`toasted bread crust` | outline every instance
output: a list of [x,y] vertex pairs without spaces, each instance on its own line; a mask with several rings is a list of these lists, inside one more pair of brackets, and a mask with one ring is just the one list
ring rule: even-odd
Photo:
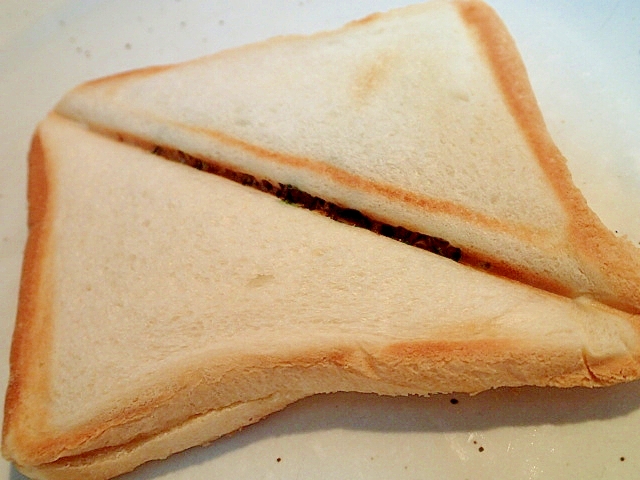
[[47,419],[45,411],[49,373],[49,362],[52,334],[51,309],[52,287],[46,272],[51,260],[51,220],[53,205],[53,187],[50,182],[50,170],[40,137],[37,132],[33,138],[29,156],[28,195],[28,216],[29,234],[24,254],[17,315],[10,353],[10,374],[5,403],[2,447],[3,455],[19,459],[32,438],[30,430],[37,431]]
[[[487,59],[509,109],[546,175],[549,183],[569,214],[567,235],[573,246],[573,253],[583,261],[590,274],[611,290],[601,300],[615,307],[634,313],[640,313],[640,250],[631,243],[615,237],[588,206],[586,200],[575,186],[565,158],[549,134],[529,80],[526,69],[515,44],[503,22],[487,4],[476,0],[457,0],[456,4],[461,15],[471,30],[476,32],[479,46]],[[545,286],[545,278],[530,277],[532,272],[515,272],[514,278],[562,294],[567,294],[563,286],[553,283]]]
[[[406,342],[389,345],[376,352],[346,346],[325,352],[307,351],[286,359],[265,358],[243,365],[239,361],[232,378],[226,378],[224,382],[252,383],[256,380],[275,386],[288,383],[288,388],[266,390],[250,398],[238,399],[227,404],[192,413],[176,423],[165,425],[163,429],[134,437],[112,446],[104,446],[42,465],[18,467],[36,478],[59,479],[80,479],[84,478],[107,479],[127,472],[144,462],[165,457],[189,447],[207,443],[257,421],[297,400],[313,394],[343,391],[346,385],[349,391],[372,392],[390,395],[402,395],[453,390],[460,392],[477,392],[495,386],[512,374],[511,384],[518,385],[516,378],[537,378],[540,386],[604,386],[638,374],[638,364],[634,358],[606,360],[601,364],[591,365],[578,351],[573,354],[561,350],[554,352],[540,350],[507,340],[469,340],[465,341],[440,341]],[[213,386],[203,385],[200,393],[186,388],[168,403],[154,405],[156,416],[162,419],[166,412],[182,404],[182,397],[193,399],[210,391]],[[321,384],[328,376],[335,380],[334,389],[322,390],[305,389],[305,384]],[[478,366],[473,374],[458,376],[462,364],[465,371],[472,365]],[[556,367],[561,364],[567,369],[562,372]],[[548,360],[551,356],[555,362],[552,366]]]

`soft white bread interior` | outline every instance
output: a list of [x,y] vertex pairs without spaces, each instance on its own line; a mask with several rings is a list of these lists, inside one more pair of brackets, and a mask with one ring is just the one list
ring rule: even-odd
[[101,136],[53,113],[39,126],[31,149],[29,188],[30,227],[11,362],[3,438],[3,453],[33,478],[107,478],[130,470],[139,464],[208,441],[253,422],[299,398],[321,392],[358,391],[392,395],[473,392],[506,385],[596,386],[637,378],[640,373],[640,317],[584,298],[571,299],[486,273],[356,227],[349,226],[283,202],[274,197]]
[[100,130],[189,155],[278,183],[290,184],[313,195],[362,212],[381,221],[444,239],[463,250],[463,262],[570,297],[589,296],[628,312],[640,313],[640,249],[609,232],[593,213],[571,179],[566,162],[548,134],[514,42],[496,14],[484,2],[462,1],[435,1],[368,17],[334,32],[275,39],[174,66],[148,68],[86,83],[72,91],[57,105],[57,112]]

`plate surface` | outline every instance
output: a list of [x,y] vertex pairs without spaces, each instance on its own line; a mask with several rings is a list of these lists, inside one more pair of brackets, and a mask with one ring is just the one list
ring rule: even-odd
[[[637,478],[640,465],[640,382],[599,390],[503,389],[474,396],[437,396],[430,398],[383,398],[370,395],[340,394],[309,398],[207,448],[195,448],[162,462],[151,463],[122,478],[151,479],[233,478],[238,479],[414,478],[427,479],[543,479],[552,478],[611,479]],[[90,78],[147,65],[179,61],[280,34],[309,32],[337,27],[350,20],[408,3],[401,1],[342,2],[337,0],[221,0],[214,2],[193,0],[33,1],[13,0],[0,3],[0,243],[0,384],[4,389],[8,376],[8,354],[15,315],[23,247],[26,239],[26,156],[33,128],[67,89]],[[608,227],[640,243],[640,17],[640,3],[634,0],[582,2],[491,0],[517,41],[552,135],[566,156],[577,184]],[[0,479],[23,479],[4,459],[0,463]]]

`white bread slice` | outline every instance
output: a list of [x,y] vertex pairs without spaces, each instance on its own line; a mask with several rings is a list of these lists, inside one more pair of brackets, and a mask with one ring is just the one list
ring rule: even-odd
[[599,386],[634,379],[640,375],[640,317],[605,306],[587,298],[571,299],[489,274],[359,228],[346,225],[230,181],[153,155],[90,131],[53,113],[38,128],[30,155],[29,182],[30,227],[13,346],[3,434],[3,454],[33,478],[107,478],[130,470],[139,464],[205,442],[235,430],[310,394],[339,391],[375,392],[390,395],[472,392],[503,386]]
[[431,2],[368,17],[334,32],[278,38],[173,66],[147,68],[86,83],[72,91],[57,105],[57,112],[103,131],[118,134],[133,141],[156,145],[278,183],[289,184],[313,195],[362,212],[384,222],[444,239],[463,250],[463,262],[570,297],[587,296],[629,312],[640,313],[640,250],[629,241],[617,238],[601,223],[572,182],[566,163],[548,133],[514,42],[498,16],[485,3],[461,0]]

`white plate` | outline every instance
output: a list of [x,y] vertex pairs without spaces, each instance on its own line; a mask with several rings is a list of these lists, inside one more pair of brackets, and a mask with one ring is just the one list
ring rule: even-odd
[[[599,479],[639,478],[640,463],[640,382],[599,390],[505,389],[476,396],[444,396],[394,399],[348,394],[313,397],[206,448],[197,448],[142,467],[126,478],[158,479],[232,478],[236,479],[295,478],[547,479],[564,478]],[[408,3],[400,0],[357,2],[306,0],[222,0],[215,2],[191,0],[38,1],[6,0],[0,5],[0,329],[0,385],[6,385],[8,370],[7,360],[15,315],[22,251],[26,237],[25,160],[32,129],[67,89],[86,79],[130,68],[182,60],[278,34],[332,28],[369,13]],[[577,183],[608,226],[640,243],[640,2],[633,0],[589,2],[492,0],[519,45],[552,135],[565,153]],[[1,461],[0,478],[22,478],[7,462]]]

